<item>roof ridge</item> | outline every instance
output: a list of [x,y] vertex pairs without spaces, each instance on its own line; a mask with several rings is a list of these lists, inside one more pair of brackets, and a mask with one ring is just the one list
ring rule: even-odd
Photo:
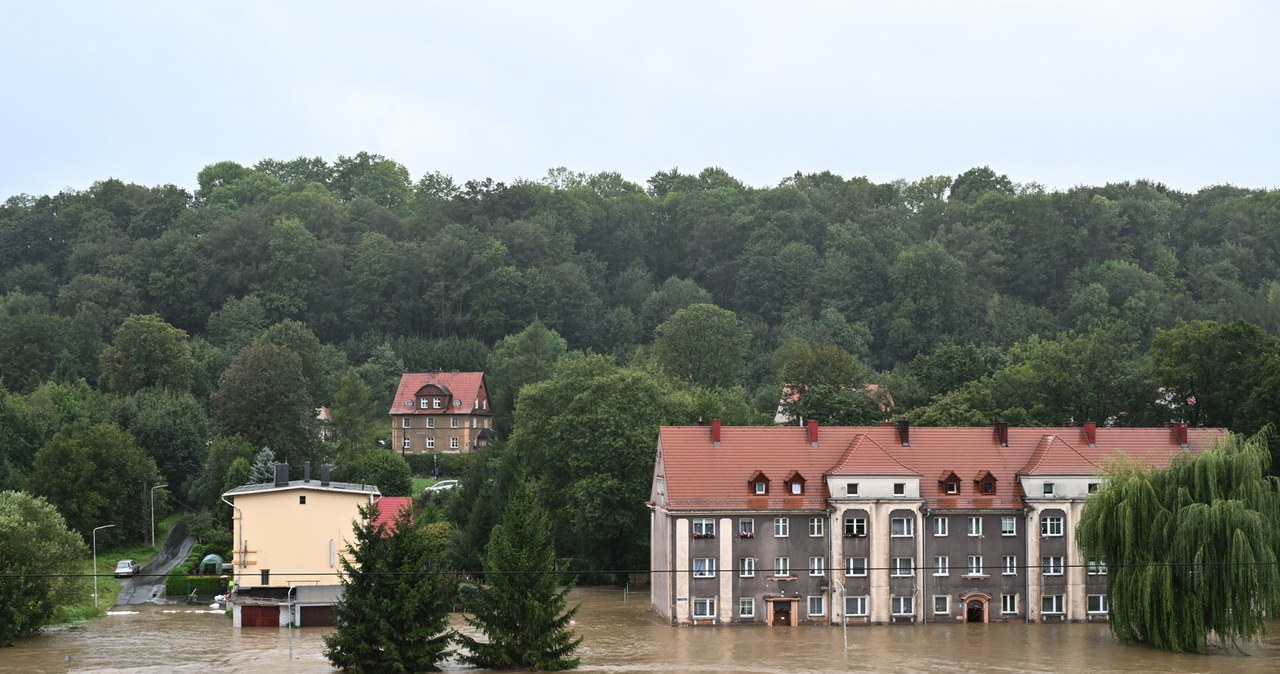
[[1061,444],[1089,465],[1099,470],[1100,467],[1059,434],[1047,433],[1042,435],[1039,443],[1026,464],[1019,474],[1030,475],[1035,473],[1056,444]]

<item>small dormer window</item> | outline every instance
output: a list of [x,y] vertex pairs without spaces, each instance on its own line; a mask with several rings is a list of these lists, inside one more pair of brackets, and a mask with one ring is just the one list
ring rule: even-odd
[[990,471],[984,470],[978,473],[975,477],[975,482],[979,493],[986,495],[992,495],[996,493],[996,485],[997,481],[994,475]]
[[803,493],[803,483],[793,482],[790,486],[792,494],[798,495]]
[[420,409],[429,409],[430,403],[427,398],[423,398],[419,400],[420,404]]
[[996,494],[996,486],[995,482],[991,480],[987,480],[980,483],[980,487],[981,493],[986,494]]
[[432,404],[433,408],[438,409],[442,409],[442,399],[438,397],[432,398]]
[[960,487],[958,481],[949,481],[944,484],[945,493],[950,495],[954,495],[959,493]]
[[762,495],[766,494],[767,490],[767,485],[764,481],[754,482],[754,493],[758,495]]

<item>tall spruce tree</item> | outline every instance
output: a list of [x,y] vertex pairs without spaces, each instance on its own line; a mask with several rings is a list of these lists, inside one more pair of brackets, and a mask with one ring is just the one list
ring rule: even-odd
[[579,607],[566,610],[566,596],[573,587],[555,570],[555,556],[548,514],[538,500],[531,481],[526,478],[521,480],[504,510],[502,522],[492,530],[483,564],[487,588],[471,588],[462,598],[470,615],[465,620],[488,638],[484,642],[460,633],[457,640],[471,653],[460,656],[462,661],[475,666],[494,669],[516,669],[562,670],[576,668],[580,660],[572,655],[582,641],[568,628]]
[[1125,643],[1148,643],[1164,650],[1204,653],[1211,634],[1228,649],[1264,633],[1267,620],[1280,613],[1280,480],[1267,476],[1269,429],[1247,439],[1235,434],[1212,451],[1176,458],[1167,469],[1144,470],[1129,464],[1111,469],[1107,485],[1087,502],[1076,537],[1086,558],[1106,562],[1111,631]]
[[447,625],[451,594],[441,571],[445,538],[442,528],[421,518],[415,519],[408,507],[397,514],[390,527],[374,523],[378,513],[377,503],[360,509],[361,520],[355,524],[355,544],[342,560],[344,596],[335,609],[336,631],[325,637],[325,655],[334,666],[354,674],[369,673],[439,671],[439,662],[449,655],[451,635]]

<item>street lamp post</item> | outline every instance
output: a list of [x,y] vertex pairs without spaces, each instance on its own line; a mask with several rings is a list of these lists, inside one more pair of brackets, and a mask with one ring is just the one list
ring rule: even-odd
[[94,595],[95,609],[98,605],[98,580],[97,565],[96,542],[96,534],[98,530],[115,527],[115,524],[109,524],[94,528],[92,532],[93,548],[94,587]]
[[167,487],[167,484],[152,486],[150,493],[151,529],[151,544],[154,549],[155,543],[155,528],[154,505],[154,494],[156,489],[160,488]]

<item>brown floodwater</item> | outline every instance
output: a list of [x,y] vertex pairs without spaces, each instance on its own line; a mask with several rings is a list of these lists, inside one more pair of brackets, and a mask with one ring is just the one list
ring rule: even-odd
[[[846,651],[840,627],[673,627],[659,622],[648,608],[648,593],[634,592],[627,598],[618,590],[590,588],[574,590],[573,599],[582,603],[575,628],[584,639],[580,652],[582,672],[795,672],[933,672],[966,671],[999,672],[1229,672],[1233,674],[1280,673],[1280,622],[1274,622],[1268,638],[1247,648],[1248,655],[1177,655],[1115,642],[1104,625],[978,624],[850,627]],[[200,607],[147,605],[128,608],[83,625],[57,627],[0,652],[0,672],[332,672],[322,654],[324,629],[234,628],[221,611]],[[446,672],[474,671],[449,661]],[[464,627],[455,615],[455,626]]]

